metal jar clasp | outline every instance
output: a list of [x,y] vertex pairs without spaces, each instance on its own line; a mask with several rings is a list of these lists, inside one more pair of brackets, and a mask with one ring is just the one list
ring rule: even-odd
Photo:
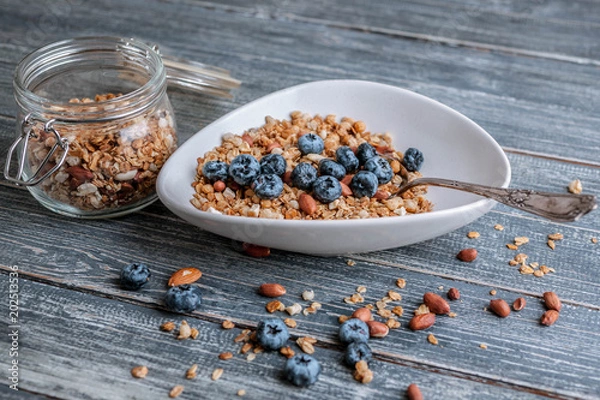
[[[21,134],[13,143],[9,148],[6,162],[4,170],[4,177],[9,181],[19,186],[35,186],[57,171],[65,161],[69,148],[69,144],[66,138],[62,138],[53,125],[56,120],[52,119],[45,122],[43,119],[33,116],[31,113],[26,115],[21,124]],[[22,179],[27,158],[27,151],[29,139],[38,137],[33,128],[37,123],[42,123],[44,132],[53,134],[56,140],[53,146],[40,164],[38,168],[32,176],[26,180]],[[18,162],[18,168],[16,176],[10,176],[10,169],[12,157],[21,142],[23,143]],[[60,160],[51,168],[45,172],[45,167],[59,147],[63,150]]]

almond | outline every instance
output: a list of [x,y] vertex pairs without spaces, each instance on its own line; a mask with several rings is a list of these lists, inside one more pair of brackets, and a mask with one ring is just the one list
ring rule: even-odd
[[541,325],[549,326],[553,325],[557,320],[559,316],[559,312],[555,310],[547,310],[542,316],[540,320]]
[[219,180],[219,181],[214,182],[213,186],[215,191],[218,192],[222,192],[226,189],[226,185],[225,182]]
[[408,399],[409,400],[423,400],[423,396],[421,392],[419,387],[415,384],[413,383],[408,386],[406,394]]
[[285,294],[286,293],[286,289],[281,285],[276,283],[265,283],[259,286],[259,293],[263,296],[273,298],[281,296]]
[[474,261],[477,257],[478,253],[476,249],[472,248],[467,248],[462,250],[457,254],[457,258],[462,261],[465,262],[470,262]]
[[512,306],[515,311],[520,311],[525,308],[526,304],[526,300],[524,298],[520,297],[521,298],[518,298],[514,301]]
[[243,134],[241,138],[244,142],[246,142],[251,148],[253,145],[253,140],[251,136],[247,134]]
[[423,330],[428,328],[432,326],[435,322],[435,314],[431,313],[416,315],[410,320],[409,325],[409,329],[414,330]]
[[168,286],[170,287],[193,283],[202,277],[202,273],[199,269],[191,267],[186,267],[188,268],[183,268],[179,270],[172,274],[168,282]]
[[453,301],[456,300],[460,299],[460,293],[458,289],[456,288],[450,288],[447,294],[448,299]]
[[252,257],[259,258],[266,257],[270,255],[270,248],[268,247],[261,246],[248,243],[243,243],[242,247],[245,253],[250,256]]
[[492,300],[491,300],[489,305],[489,309],[497,315],[502,318],[506,318],[510,313],[510,308],[506,301],[502,299],[494,299]]
[[428,292],[424,294],[423,299],[424,304],[429,308],[430,312],[440,315],[447,314],[450,312],[450,307],[448,303],[440,296],[432,292]]
[[72,166],[65,169],[65,171],[70,175],[76,179],[83,182],[84,181],[90,180],[94,178],[94,174],[90,171],[79,166]]
[[353,318],[357,318],[363,321],[363,322],[367,322],[371,321],[372,317],[372,312],[368,309],[363,307],[356,310],[354,312],[351,317]]
[[292,184],[292,178],[291,180],[292,171],[286,171],[283,175],[281,180],[289,186],[293,185]]
[[311,215],[317,211],[317,206],[316,202],[313,197],[305,193],[302,193],[299,198],[299,201],[298,199],[300,209],[306,213],[307,215]]
[[377,190],[374,196],[373,197],[377,199],[384,200],[388,199],[390,197],[390,193],[389,193],[386,191],[381,190]]
[[381,322],[377,321],[366,321],[367,326],[368,324],[370,336],[372,338],[382,338],[388,335],[389,331],[389,327],[385,324]]
[[354,174],[347,174],[340,182],[346,185],[350,185],[350,183],[352,180],[354,176]]
[[352,191],[348,185],[342,182],[340,182],[340,183],[342,190],[342,196],[346,197],[348,196],[352,196],[353,192]]
[[561,302],[556,293],[552,292],[545,292],[543,295],[543,300],[544,298],[546,308],[550,310],[555,310],[558,312],[560,311],[562,306]]
[[266,149],[267,153],[271,153],[272,150],[276,148],[282,148],[282,147],[280,143],[275,141],[276,142],[272,142]]

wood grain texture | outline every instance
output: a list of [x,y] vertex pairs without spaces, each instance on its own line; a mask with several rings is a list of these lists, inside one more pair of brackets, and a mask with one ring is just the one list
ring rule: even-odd
[[600,36],[600,5],[596,1],[574,2],[565,0],[548,2],[512,0],[499,2],[426,0],[397,2],[391,1],[370,3],[367,7],[364,1],[319,1],[307,3],[294,1],[263,1],[250,3],[238,0],[191,2],[207,7],[236,12],[262,19],[279,19],[315,23],[372,33],[422,40],[433,41],[453,46],[463,46],[504,51],[524,55],[593,63],[600,61],[600,47],[596,44]]
[[[522,393],[494,385],[488,385],[378,360],[370,363],[376,379],[369,385],[361,385],[352,379],[351,370],[343,365],[339,351],[318,346],[314,355],[322,364],[323,372],[318,382],[310,389],[298,389],[287,383],[282,375],[285,358],[277,353],[261,353],[250,363],[238,352],[242,345],[233,342],[233,338],[240,333],[240,329],[224,330],[216,325],[193,318],[186,320],[201,332],[197,340],[177,341],[173,333],[160,332],[158,326],[168,319],[178,323],[185,318],[142,307],[116,302],[90,295],[64,290],[33,282],[26,282],[23,294],[23,340],[22,361],[29,366],[23,372],[23,387],[30,391],[59,396],[66,399],[114,399],[117,392],[119,399],[164,399],[171,388],[178,383],[186,388],[181,398],[235,398],[238,389],[245,389],[249,399],[310,399],[367,398],[398,399],[410,382],[418,382],[427,398],[435,398],[450,394],[459,398],[476,398],[481,395],[497,399],[538,398],[530,393]],[[135,365],[146,365],[150,371],[145,379],[137,380],[131,377],[130,370]],[[198,364],[198,376],[193,380],[184,379],[186,369],[194,363]],[[214,368],[224,368],[223,376],[216,382],[209,379]],[[235,357],[225,362],[217,358],[222,351],[231,351]],[[299,353],[298,347],[290,340],[290,346]]]
[[[343,78],[367,79],[407,88],[437,99],[470,117],[486,129],[505,147],[580,160],[599,166],[600,138],[597,133],[600,118],[597,113],[600,88],[592,84],[599,79],[598,67],[550,60],[543,60],[464,48],[458,49],[426,42],[403,40],[397,38],[329,27],[321,24],[280,20],[266,20],[190,4],[168,5],[161,3],[146,3],[142,6],[135,1],[117,4],[107,0],[84,8],[74,6],[68,14],[56,18],[63,23],[54,30],[48,28],[42,38],[34,40],[22,34],[22,26],[14,22],[28,18],[35,22],[42,18],[44,7],[16,7],[1,15],[0,22],[5,28],[7,43],[2,50],[4,62],[0,62],[0,89],[10,92],[10,77],[19,57],[42,43],[62,38],[84,34],[111,34],[137,37],[160,43],[178,55],[229,68],[244,83],[233,102],[216,101],[188,94],[175,104],[182,136],[189,136],[206,123],[244,103],[283,87],[318,79]],[[14,115],[14,104],[8,95],[0,98],[0,115]],[[153,15],[164,15],[164,20],[154,20]],[[109,19],[100,27],[94,22],[105,19]]]
[[[116,220],[81,222],[50,214],[33,202],[25,191],[4,189],[11,209],[0,207],[0,214],[9,229],[1,234],[2,269],[16,263],[27,278],[151,307],[161,307],[166,282],[172,271],[185,266],[197,266],[205,273],[199,283],[205,294],[205,306],[194,316],[203,320],[218,322],[230,318],[245,326],[253,326],[266,315],[264,308],[267,300],[256,295],[258,284],[275,281],[284,284],[288,291],[284,303],[302,302],[299,295],[306,288],[313,288],[324,308],[315,316],[299,317],[298,333],[316,336],[329,346],[337,347],[337,315],[350,315],[354,307],[342,302],[359,285],[368,286],[367,301],[373,302],[385,295],[399,276],[408,280],[409,287],[401,291],[406,314],[399,320],[407,327],[410,312],[419,305],[423,293],[453,286],[461,289],[462,302],[456,304],[457,319],[442,318],[432,330],[445,347],[434,347],[425,342],[426,334],[411,332],[403,328],[390,334],[389,340],[372,343],[380,356],[388,361],[475,380],[492,381],[564,397],[572,396],[591,397],[598,395],[598,347],[587,345],[600,339],[600,311],[599,282],[595,264],[600,248],[588,240],[593,235],[598,236],[598,229],[551,224],[500,208],[465,228],[437,239],[409,247],[350,257],[359,263],[348,268],[345,258],[324,259],[274,251],[272,257],[264,260],[251,259],[240,254],[232,243],[181,223],[157,204],[143,212]],[[557,273],[540,278],[521,275],[506,263],[516,253],[505,249],[504,244],[521,235],[530,236],[531,242],[522,248],[532,259],[556,268]],[[516,171],[515,178],[536,180],[535,185],[540,189],[556,188],[555,174],[565,170],[590,173],[593,169],[555,162],[542,166],[535,163],[548,161],[519,156],[512,159],[524,171],[547,170],[555,173],[530,175]],[[118,270],[131,261],[146,261],[153,270],[153,280],[148,288],[140,292],[124,292],[118,288]],[[509,302],[522,295],[528,299],[528,308],[505,321],[483,311],[491,297],[488,292],[493,288]],[[538,298],[547,290],[556,290],[566,305],[558,324],[546,330],[537,323],[544,307]],[[454,258],[457,251],[466,246],[476,246],[480,252],[479,260],[471,264],[461,263]],[[553,253],[545,244],[546,234],[561,231],[566,236]],[[470,230],[481,231],[481,239],[469,240],[465,235]],[[585,219],[597,227],[597,212]],[[492,229],[496,222],[507,227],[502,233]],[[568,381],[563,380],[566,364],[570,372]],[[484,352],[479,346],[482,342],[489,346]]]

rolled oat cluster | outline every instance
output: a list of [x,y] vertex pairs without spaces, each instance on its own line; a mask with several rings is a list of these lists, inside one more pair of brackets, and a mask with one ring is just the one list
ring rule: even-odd
[[[192,185],[196,192],[191,200],[194,206],[203,211],[239,216],[296,220],[302,219],[311,220],[354,219],[395,216],[431,211],[432,205],[424,196],[426,187],[418,187],[406,192],[400,197],[390,197],[401,183],[418,178],[422,175],[417,171],[410,172],[403,164],[403,154],[392,147],[391,135],[369,132],[363,122],[344,116],[339,123],[335,115],[313,116],[296,110],[290,114],[291,120],[277,120],[267,115],[264,126],[247,130],[241,135],[229,133],[223,136],[222,144],[198,158],[196,178]],[[309,190],[302,190],[292,183],[291,174],[299,163],[308,163],[318,170],[321,161],[327,159],[336,160],[336,151],[343,146],[347,146],[355,152],[364,142],[372,145],[378,155],[389,162],[393,175],[390,181],[379,185],[373,197],[357,197],[349,190],[354,174],[349,172],[340,182],[343,188],[342,195],[328,204],[314,199]],[[216,181],[208,178],[202,171],[206,163],[220,161],[229,164],[241,154],[251,155],[258,161],[270,154],[282,155],[286,163],[286,172],[282,175],[283,189],[276,198],[268,199],[261,198],[252,190],[253,185],[242,186],[230,178]],[[318,153],[303,153],[299,147],[299,138],[310,133],[318,136],[323,141],[323,150]]]

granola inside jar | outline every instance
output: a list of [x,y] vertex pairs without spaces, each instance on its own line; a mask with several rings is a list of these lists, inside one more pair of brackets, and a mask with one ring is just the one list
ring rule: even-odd
[[37,50],[25,57],[17,68],[14,80],[15,98],[18,105],[19,137],[10,150],[18,151],[20,164],[16,177],[10,176],[8,162],[4,173],[7,179],[19,185],[26,186],[40,203],[54,212],[75,217],[89,218],[112,217],[136,211],[156,200],[155,183],[160,169],[177,147],[176,127],[173,111],[166,93],[166,73],[160,56],[149,46],[137,40],[106,37],[92,37],[69,40],[52,44]]

